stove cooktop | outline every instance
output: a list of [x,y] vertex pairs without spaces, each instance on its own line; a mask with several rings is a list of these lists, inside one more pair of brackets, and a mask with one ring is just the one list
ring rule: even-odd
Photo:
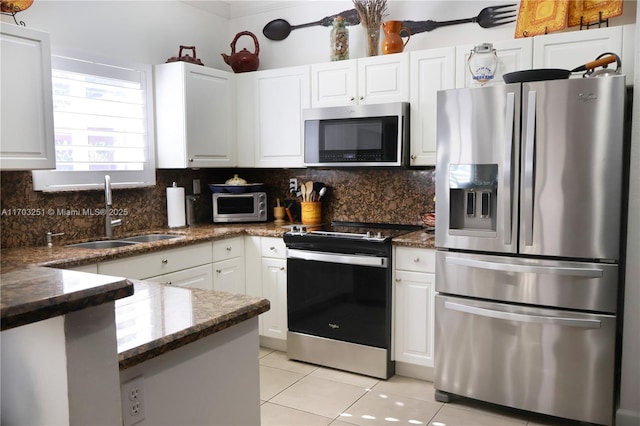
[[336,222],[326,225],[310,226],[302,225],[292,226],[290,231],[286,232],[285,235],[303,237],[331,238],[380,242],[411,232],[422,229],[422,227],[418,225],[392,224],[380,223],[352,222]]

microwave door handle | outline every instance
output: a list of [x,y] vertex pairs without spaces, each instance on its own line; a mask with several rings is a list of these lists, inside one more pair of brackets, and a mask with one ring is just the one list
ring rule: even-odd
[[515,92],[507,92],[505,121],[504,140],[503,182],[504,192],[505,196],[503,201],[502,208],[504,232],[504,245],[510,245],[512,240],[512,182],[511,178],[512,170],[513,129],[514,125]]
[[528,246],[533,245],[533,221],[534,175],[535,169],[534,158],[535,138],[536,116],[536,91],[529,91],[527,99],[526,127],[524,132],[525,136],[524,178],[523,201],[523,210],[524,244]]
[[594,329],[599,329],[602,321],[594,319],[585,319],[524,314],[508,312],[484,308],[446,301],[445,308],[451,310],[490,318],[527,323],[532,323],[564,326]]

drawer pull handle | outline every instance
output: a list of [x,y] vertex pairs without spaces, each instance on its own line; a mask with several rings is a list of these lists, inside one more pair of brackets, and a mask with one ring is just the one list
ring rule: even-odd
[[166,282],[162,283],[165,285],[172,285],[172,282],[170,281]]
[[163,264],[168,264],[168,259],[162,259],[161,262]]
[[269,250],[274,251],[277,249],[273,246],[272,245],[269,249]]
[[221,272],[221,270],[220,269],[216,269],[216,273],[220,274]]
[[226,247],[226,251],[229,252],[232,250],[232,247]]
[[417,257],[413,259],[414,263],[419,263],[420,260],[419,257]]
[[279,267],[280,271],[284,271],[285,269],[285,267],[280,267],[280,269]]
[[400,278],[396,278],[395,281],[396,283],[400,283],[402,280]]

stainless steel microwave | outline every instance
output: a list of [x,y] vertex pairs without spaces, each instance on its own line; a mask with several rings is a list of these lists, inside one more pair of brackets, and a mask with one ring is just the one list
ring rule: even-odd
[[304,162],[306,166],[361,167],[372,167],[379,166],[388,167],[408,165],[409,155],[409,103],[395,103],[304,109],[303,113],[304,127]]
[[225,223],[240,222],[263,222],[267,220],[267,197],[265,192],[252,192],[248,193],[212,193],[213,207],[213,222]]

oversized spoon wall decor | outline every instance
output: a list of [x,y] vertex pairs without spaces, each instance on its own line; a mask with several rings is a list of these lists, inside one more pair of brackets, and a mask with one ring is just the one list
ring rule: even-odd
[[334,19],[338,16],[342,16],[348,25],[358,25],[360,22],[360,18],[355,8],[341,12],[337,14],[325,17],[317,21],[293,26],[287,21],[283,19],[275,19],[264,26],[263,33],[267,39],[278,41],[283,40],[288,37],[291,31],[297,29],[320,25],[326,27],[332,26]]

